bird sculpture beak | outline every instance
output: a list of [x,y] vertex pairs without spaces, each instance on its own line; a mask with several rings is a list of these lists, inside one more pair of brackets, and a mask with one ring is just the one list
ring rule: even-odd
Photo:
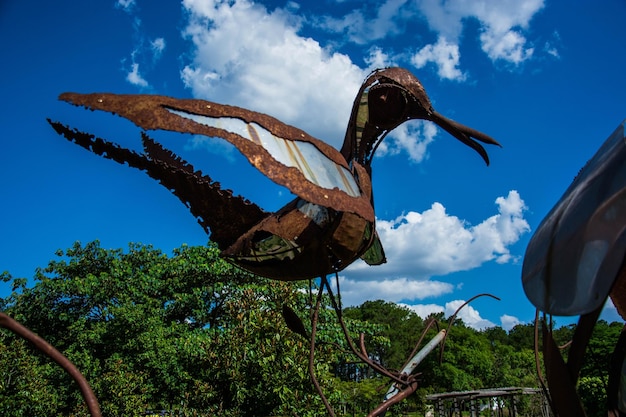
[[464,144],[475,150],[480,155],[487,165],[490,163],[488,155],[486,151],[480,142],[491,145],[495,145],[501,147],[501,144],[489,136],[481,132],[459,123],[433,111],[431,115],[430,120],[437,124],[440,127]]

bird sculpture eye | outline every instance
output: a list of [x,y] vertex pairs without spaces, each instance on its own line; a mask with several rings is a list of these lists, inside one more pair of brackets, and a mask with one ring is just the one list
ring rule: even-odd
[[386,129],[392,129],[401,123],[407,120],[408,104],[407,98],[404,90],[394,85],[384,85],[375,86],[371,88],[368,95],[369,105],[369,121],[379,128]]

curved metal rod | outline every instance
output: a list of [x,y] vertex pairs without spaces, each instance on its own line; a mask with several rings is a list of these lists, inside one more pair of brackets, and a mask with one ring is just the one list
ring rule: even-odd
[[42,338],[15,320],[4,313],[0,313],[0,325],[33,344],[39,350],[52,359],[66,371],[77,383],[89,411],[92,417],[100,417],[102,416],[97,399],[87,381],[74,364],[56,349]]
[[[487,293],[482,293],[472,297],[465,302],[460,306],[457,309],[454,313],[450,318],[448,322],[448,329],[450,329],[458,314],[463,308],[474,300],[478,298],[483,296],[487,296],[500,301],[500,298],[494,295]],[[440,362],[442,362],[444,349],[447,336],[451,331],[448,331],[445,338],[441,341],[440,356]]]
[[[536,308],[534,327],[534,347],[535,365],[538,379],[542,388],[544,394],[551,408],[554,409],[552,403],[549,391],[548,386],[544,378],[543,373],[541,369],[541,365],[539,341],[539,332],[540,314],[540,310]],[[545,326],[545,316],[543,322]]]
[[315,307],[313,311],[310,348],[309,361],[309,373],[312,380],[313,384],[316,389],[330,416],[335,417],[334,411],[324,394],[318,381],[315,375],[314,359],[315,355],[315,342],[319,312],[320,309],[324,286],[320,285],[319,291],[316,300]]
[[415,379],[411,381],[405,381],[405,383],[408,387],[394,396],[390,399],[382,403],[366,416],[368,417],[374,417],[384,415],[389,408],[393,405],[403,400],[416,391],[419,385]]
[[352,352],[362,361],[378,373],[389,378],[398,383],[405,385],[406,381],[401,379],[399,376],[392,373],[370,359],[357,349],[347,329],[340,310],[331,288],[326,277],[322,277],[321,287],[325,286],[327,287],[332,305],[337,315],[340,326],[342,329],[345,338]]
[[406,367],[411,360],[417,352],[427,333],[434,324],[437,328],[437,332],[441,331],[440,330],[438,321],[432,318],[427,321],[427,323],[420,337],[408,357],[407,361],[404,363],[403,368]]
[[359,346],[363,355],[367,357],[369,357],[365,344],[365,335],[364,333],[360,333],[359,338]]

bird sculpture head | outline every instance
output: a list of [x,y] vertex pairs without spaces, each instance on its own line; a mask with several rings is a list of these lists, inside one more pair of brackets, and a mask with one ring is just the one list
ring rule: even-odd
[[374,153],[381,141],[393,130],[406,121],[414,119],[419,119],[433,122],[464,144],[478,152],[485,162],[489,164],[488,154],[479,142],[500,146],[499,143],[489,136],[483,133],[456,122],[435,111],[427,94],[421,82],[408,70],[401,68],[388,68],[372,72],[364,82],[356,97],[341,152],[347,160],[355,160],[364,165],[371,164]]
[[145,153],[139,154],[102,139],[69,128],[57,122],[50,122],[57,132],[77,144],[99,155],[142,170],[173,192],[192,212],[228,260],[261,276],[283,280],[314,278],[341,270],[359,258],[373,265],[385,262],[384,252],[375,230],[370,167],[375,150],[388,133],[404,122],[413,119],[432,121],[456,138],[476,151],[488,163],[487,153],[477,141],[498,145],[495,140],[484,134],[446,118],[434,110],[422,85],[409,71],[399,68],[389,68],[372,72],[364,82],[355,99],[344,142],[340,151],[301,130],[267,115],[240,108],[201,100],[172,98],[154,95],[121,95],[106,93],[81,94],[63,93],[60,100],[93,110],[107,111],[128,119],[145,131],[164,130],[222,138],[234,145],[256,168],[273,181],[287,188],[298,197],[275,213],[269,213],[245,199],[220,188],[218,184],[142,133]]

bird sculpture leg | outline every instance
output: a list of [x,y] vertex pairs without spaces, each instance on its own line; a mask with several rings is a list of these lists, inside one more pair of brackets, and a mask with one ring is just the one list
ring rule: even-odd
[[335,416],[334,410],[325,396],[316,377],[314,364],[315,352],[315,343],[319,314],[326,278],[322,278],[322,279],[316,300],[312,318],[312,327],[310,339],[309,369],[309,373],[313,384],[327,411],[331,417]]

